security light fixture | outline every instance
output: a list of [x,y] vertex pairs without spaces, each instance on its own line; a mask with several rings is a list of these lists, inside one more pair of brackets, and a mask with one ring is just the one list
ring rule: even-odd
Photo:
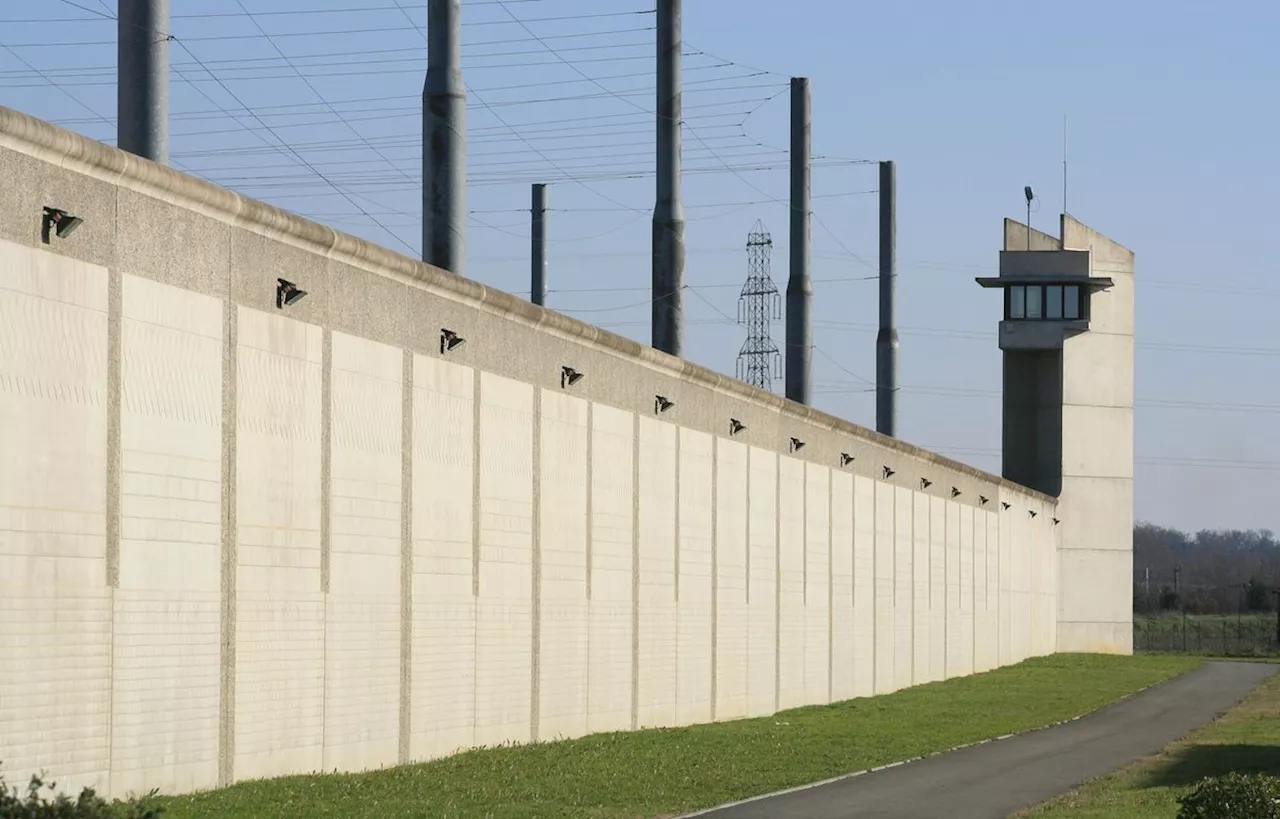
[[1007,502],[1001,502],[1002,507],[1005,511],[1011,508],[1011,504]]
[[736,435],[746,430],[746,426],[739,420],[735,418],[730,418],[730,436]]
[[953,486],[951,489],[951,497],[954,498],[958,497],[963,493],[958,488]]
[[74,216],[61,209],[44,206],[43,213],[41,236],[44,243],[49,244],[51,232],[61,239],[66,238],[78,228],[83,221],[81,217]]
[[562,366],[561,384],[563,388],[575,385],[584,377],[584,374],[568,366]]
[[440,334],[440,350],[441,354],[452,351],[459,346],[465,343],[465,339],[457,334],[456,332],[442,327]]
[[934,483],[930,480],[922,477],[920,480],[921,489],[927,489]]
[[655,413],[663,413],[665,412],[674,406],[674,402],[661,395],[655,395]]
[[790,437],[790,448],[792,452],[797,452],[805,447],[805,442],[795,437]]
[[882,475],[884,479],[887,479],[896,473],[888,465],[882,467]]
[[277,279],[276,298],[276,305],[279,310],[286,306],[292,306],[306,296],[308,292],[298,288],[297,285],[282,278]]
[[1026,199],[1027,213],[1027,217],[1026,224],[1027,230],[1026,234],[1027,238],[1027,250],[1030,251],[1031,247],[1031,208],[1034,197],[1033,189],[1029,186],[1024,186],[1024,194]]
[[979,499],[980,505],[985,506],[989,502],[989,498],[980,494]]
[[854,462],[855,458],[851,454],[842,452],[840,458],[840,465],[843,467],[847,466]]

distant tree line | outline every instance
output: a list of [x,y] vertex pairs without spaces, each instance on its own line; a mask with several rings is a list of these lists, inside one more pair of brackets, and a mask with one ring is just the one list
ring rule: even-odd
[[1138,613],[1185,612],[1196,614],[1226,614],[1276,611],[1276,592],[1280,590],[1280,540],[1269,530],[1205,530],[1193,535],[1176,530],[1139,522],[1134,529],[1134,611]]

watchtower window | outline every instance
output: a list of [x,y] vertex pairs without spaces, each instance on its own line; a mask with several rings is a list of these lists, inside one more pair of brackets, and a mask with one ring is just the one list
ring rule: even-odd
[[1009,320],[1076,320],[1087,318],[1088,302],[1088,293],[1077,285],[1048,284],[1044,285],[1013,285],[1006,288],[1005,318]]
[[1025,317],[1029,320],[1037,320],[1044,317],[1042,308],[1043,300],[1043,292],[1044,288],[1037,286],[1028,286],[1026,289],[1026,304]]
[[1059,285],[1053,285],[1045,287],[1045,318],[1050,320],[1063,318],[1063,287]]
[[1025,318],[1025,293],[1027,288],[1024,286],[1011,286],[1007,291],[1006,319],[1021,319]]
[[1063,318],[1066,320],[1077,320],[1082,317],[1083,312],[1081,309],[1081,291],[1078,285],[1068,285],[1064,287],[1063,312]]

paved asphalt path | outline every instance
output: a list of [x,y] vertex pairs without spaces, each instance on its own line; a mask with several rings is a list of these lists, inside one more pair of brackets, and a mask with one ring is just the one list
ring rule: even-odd
[[1003,740],[973,746],[896,767],[699,814],[700,819],[996,819],[1064,792],[1086,780],[1104,774],[1152,752],[1206,724],[1237,702],[1280,668],[1264,663],[1215,662],[1075,721]]

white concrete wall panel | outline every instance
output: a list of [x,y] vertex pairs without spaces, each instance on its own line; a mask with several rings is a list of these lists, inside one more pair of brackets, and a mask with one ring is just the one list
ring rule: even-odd
[[1042,604],[1042,598],[1045,552],[1045,541],[1043,528],[1037,507],[1037,517],[1028,520],[1028,554],[1029,558],[1028,593],[1029,619],[1028,652],[1031,657],[1040,655],[1047,624]]
[[178,792],[215,787],[218,774],[221,621],[223,305],[219,300],[125,274],[122,281],[121,361],[121,522],[119,587],[114,599],[112,773],[112,793],[159,789]]
[[236,492],[236,557],[235,774],[238,779],[267,777],[322,768],[325,712],[325,603],[321,588],[321,454],[323,334],[320,328],[240,306],[238,310]]
[[712,638],[714,613],[712,609],[713,553],[713,482],[714,478],[713,437],[707,434],[680,428],[679,484],[678,621],[677,660],[677,725],[710,721],[712,717]]
[[786,456],[779,456],[779,709],[785,709],[803,705],[805,701],[804,673],[805,669],[805,513],[805,462]]
[[474,442],[475,370],[428,356],[415,355],[413,382],[413,454],[412,535],[413,545],[411,705],[410,757],[419,760],[436,758],[475,745],[476,663],[476,600],[473,590]]
[[589,645],[588,732],[624,730],[631,725],[633,557],[634,524],[633,499],[634,414],[598,404],[592,404],[591,490],[591,598],[589,602]]
[[1029,657],[1031,649],[1030,566],[1031,541],[1028,522],[1029,518],[1026,508],[1014,508],[1010,510],[1011,527],[1010,558],[1011,570],[1010,649],[1012,662],[1019,662]]
[[510,741],[527,741],[531,736],[532,666],[532,577],[534,389],[529,385],[485,372],[480,375],[479,551],[476,644],[476,742],[485,746]]
[[917,684],[933,680],[930,655],[930,641],[932,626],[930,608],[930,496],[920,492],[914,492],[912,502],[912,605],[913,679]]
[[543,389],[541,393],[540,472],[540,565],[535,569],[540,589],[539,603],[538,680],[539,714],[537,740],[574,738],[588,731],[589,643],[588,580],[588,402],[560,392]]
[[937,497],[929,497],[929,584],[930,681],[937,681],[947,679],[948,614],[947,571],[947,500]]
[[945,561],[946,583],[946,678],[950,679],[960,675],[965,666],[960,574],[961,550],[961,535],[960,504],[948,499],[945,503],[945,522],[946,542]]
[[778,662],[777,650],[778,552],[778,457],[775,453],[752,446],[749,450],[750,469],[748,538],[749,542],[748,583],[748,716],[760,716],[773,713],[776,707]]
[[737,719],[747,716],[749,666],[747,584],[748,448],[743,444],[719,438],[716,443],[716,604],[715,608],[716,626],[715,653],[716,660],[715,715],[717,720]]
[[875,482],[869,478],[854,476],[854,682],[855,696],[872,696],[875,692],[876,608],[875,558],[876,554],[876,524]]
[[895,577],[896,555],[895,530],[895,487],[890,484],[875,482],[875,537],[875,615],[874,628],[875,650],[875,694],[889,693],[897,689],[895,639],[897,634],[895,600]]
[[830,515],[830,468],[808,463],[806,467],[805,512],[805,659],[804,663],[805,687],[805,703],[810,704],[830,702],[831,674],[831,608],[830,604],[831,582]]
[[331,335],[330,583],[326,606],[324,769],[329,770],[358,770],[395,764],[398,757],[399,737],[402,460],[403,353],[397,349],[337,332]]
[[960,675],[967,675],[973,673],[974,657],[974,627],[975,623],[974,610],[974,508],[960,503],[958,508],[960,521],[959,533],[960,537],[959,562],[959,605],[960,617],[956,672]]
[[831,619],[831,657],[832,701],[843,701],[856,697],[855,676],[854,560],[854,477],[847,472],[833,471],[831,477]]
[[999,597],[1000,593],[1000,577],[999,573],[1000,545],[999,517],[996,511],[985,512],[987,545],[986,578],[986,609],[987,615],[986,638],[988,642],[986,647],[987,669],[1000,667],[999,647],[1000,619]]
[[676,548],[676,497],[678,432],[675,426],[641,416],[639,423],[639,626],[638,724],[642,727],[676,724],[677,669]]
[[0,758],[7,783],[22,785],[30,774],[44,771],[73,792],[84,786],[108,788],[111,635],[112,603],[106,581],[107,329],[107,269],[0,240],[0,448],[5,466],[0,472]]
[[998,626],[998,659],[1001,666],[1013,664],[1012,631],[1012,563],[1013,519],[1008,510],[1004,510],[1002,502],[1001,510],[997,510],[998,524]]
[[974,582],[973,586],[974,630],[974,672],[990,670],[993,666],[993,659],[989,659],[988,611],[987,606],[988,557],[987,544],[988,513],[980,509],[974,509],[974,565],[973,570]]
[[901,487],[894,487],[894,573],[893,593],[894,609],[894,688],[899,689],[910,687],[914,680],[914,604],[913,529],[914,515],[913,490]]

